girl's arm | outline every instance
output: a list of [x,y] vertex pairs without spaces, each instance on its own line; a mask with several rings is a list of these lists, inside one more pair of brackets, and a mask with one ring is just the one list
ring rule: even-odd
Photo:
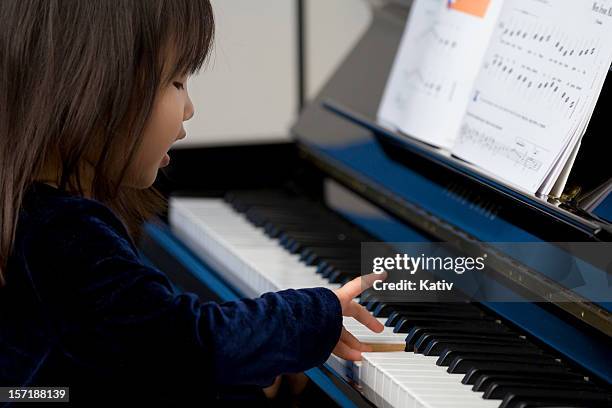
[[112,375],[113,370],[127,370],[141,376],[150,377],[169,376],[172,381],[194,371],[201,376],[201,380],[216,384],[242,384],[269,385],[277,374],[302,371],[324,362],[338,341],[342,326],[341,305],[333,291],[321,288],[290,290],[265,294],[259,298],[220,304],[202,301],[194,294],[175,292],[166,276],[156,269],[143,264],[124,234],[122,227],[112,213],[101,210],[94,214],[90,211],[78,211],[55,217],[40,227],[27,244],[27,257],[32,281],[54,327],[58,341],[67,353],[80,364],[88,365]]

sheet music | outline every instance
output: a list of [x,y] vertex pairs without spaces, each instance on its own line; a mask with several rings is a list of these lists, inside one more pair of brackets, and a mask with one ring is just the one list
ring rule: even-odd
[[450,148],[459,130],[474,83],[502,4],[502,0],[417,0],[413,4],[381,103],[378,113],[379,122],[433,145]]
[[612,22],[612,1],[542,0],[506,0],[476,81],[456,143],[452,150],[453,154],[472,163],[529,192],[549,192],[554,186],[559,175],[567,176],[566,163],[575,156],[575,152],[588,123],[612,60],[612,37],[610,29]]

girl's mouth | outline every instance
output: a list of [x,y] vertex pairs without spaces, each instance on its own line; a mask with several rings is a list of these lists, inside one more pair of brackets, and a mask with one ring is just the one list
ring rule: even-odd
[[170,161],[170,156],[166,153],[163,158],[161,162],[160,167],[164,167],[168,165]]

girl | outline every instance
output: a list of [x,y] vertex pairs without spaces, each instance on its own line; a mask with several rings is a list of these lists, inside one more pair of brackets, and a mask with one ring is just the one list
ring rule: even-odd
[[213,42],[213,14],[208,0],[4,0],[0,1],[0,281],[0,386],[69,386],[71,401],[166,398],[212,400],[227,386],[250,385],[269,386],[280,373],[300,372],[324,362],[332,351],[344,359],[356,360],[367,348],[342,328],[342,316],[353,316],[377,333],[383,326],[352,299],[362,291],[361,281],[356,280],[335,291],[317,288],[268,293],[259,298],[221,304],[205,303],[190,293],[176,293],[163,273],[140,262],[135,245],[142,223],[163,211],[163,197],[151,188],[159,168],[169,164],[167,152],[173,142],[186,136],[181,124],[195,113],[187,92],[187,77],[201,69]]

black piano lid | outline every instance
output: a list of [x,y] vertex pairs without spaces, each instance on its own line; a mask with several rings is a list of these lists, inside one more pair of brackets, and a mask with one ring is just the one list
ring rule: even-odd
[[341,105],[333,100],[329,99],[322,102],[324,107],[342,117],[366,128],[372,132],[388,155],[391,160],[401,161],[401,155],[408,151],[414,153],[440,165],[452,172],[457,173],[478,183],[484,188],[492,189],[513,199],[519,203],[533,208],[539,211],[544,215],[557,219],[581,230],[588,235],[595,237],[603,230],[612,231],[612,227],[608,222],[598,219],[590,214],[562,203],[555,203],[519,190],[487,174],[475,167],[453,157],[442,154],[440,150],[412,138],[406,137],[380,125],[370,118],[353,111],[349,107]]
[[[575,201],[559,202],[546,200],[518,190],[491,176],[461,160],[441,154],[439,150],[417,140],[390,130],[377,123],[376,114],[405,23],[408,2],[393,2],[385,9],[375,14],[373,23],[359,43],[308,109],[301,116],[294,130],[298,140],[306,146],[313,147],[316,153],[328,153],[332,150],[340,150],[344,145],[348,149],[360,143],[367,144],[368,140],[377,139],[383,150],[387,153],[388,159],[402,161],[402,151],[408,151],[441,165],[451,172],[458,173],[479,183],[482,188],[492,189],[514,199],[522,205],[529,206],[542,212],[544,216],[555,218],[583,232],[585,239],[598,239],[609,240],[612,235],[612,225],[606,219],[612,217],[604,211],[586,212]],[[610,149],[604,148],[611,144],[602,136],[607,133],[609,112],[612,107],[612,74],[609,74],[585,135],[573,170],[567,185],[583,185],[590,191],[612,176],[612,167],[601,165],[607,162]],[[326,118],[324,122],[323,115],[314,108],[313,104],[318,104],[362,128],[361,132],[353,127],[343,127]],[[562,236],[552,240],[570,240],[570,236]],[[603,231],[603,238],[595,238]],[[580,235],[573,235],[575,240]],[[313,120],[317,124],[309,124]]]
[[[330,175],[398,218],[421,229],[439,239],[447,238],[446,232],[452,230],[454,236],[466,236],[484,242],[521,242],[544,241],[551,242],[612,241],[612,230],[610,224],[594,215],[566,205],[557,206],[539,198],[516,190],[455,159],[441,155],[438,150],[422,143],[391,132],[377,124],[375,120],[377,110],[404,26],[406,10],[398,11],[397,3],[375,11],[370,26],[315,99],[302,112],[292,131],[305,157],[313,161]],[[566,303],[557,305],[573,316],[611,336],[612,330],[612,317],[609,312],[610,304]]]

